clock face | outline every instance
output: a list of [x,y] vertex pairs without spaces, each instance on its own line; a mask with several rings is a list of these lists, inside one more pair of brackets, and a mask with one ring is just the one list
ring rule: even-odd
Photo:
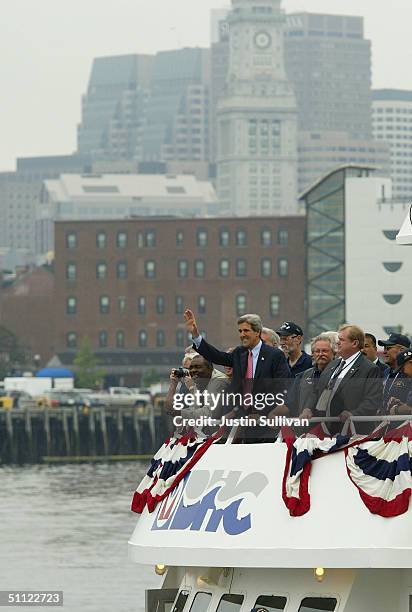
[[257,32],[254,37],[254,42],[257,48],[262,49],[267,49],[271,44],[272,40],[270,34],[267,32],[262,30],[262,31]]

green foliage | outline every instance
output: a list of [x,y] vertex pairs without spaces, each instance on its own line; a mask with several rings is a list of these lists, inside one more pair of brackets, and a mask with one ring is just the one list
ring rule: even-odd
[[104,372],[98,368],[98,361],[92,349],[91,344],[88,338],[84,337],[81,342],[79,350],[74,360],[74,364],[76,367],[76,377],[77,385],[81,388],[101,388],[104,376]]
[[147,388],[145,387],[150,387],[151,384],[154,384],[160,382],[160,375],[158,371],[154,368],[147,370],[142,376],[141,382],[141,386]]

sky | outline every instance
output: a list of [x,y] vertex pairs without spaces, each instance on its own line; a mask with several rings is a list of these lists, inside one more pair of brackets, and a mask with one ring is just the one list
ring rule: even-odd
[[[76,147],[76,127],[81,117],[81,97],[86,91],[93,58],[99,56],[136,53],[149,53],[186,46],[208,46],[210,39],[210,9],[230,6],[229,0],[69,0],[8,0],[8,6],[3,5],[0,26],[0,83],[1,87],[0,140],[0,171],[14,170],[16,157],[73,153]],[[364,16],[366,37],[373,41],[373,87],[412,89],[412,44],[410,34],[412,19],[412,0],[282,0],[282,7],[288,13],[298,11],[318,12]]]

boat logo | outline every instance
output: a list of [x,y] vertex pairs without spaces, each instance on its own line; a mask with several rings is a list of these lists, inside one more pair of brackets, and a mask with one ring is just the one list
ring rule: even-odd
[[186,530],[202,532],[216,532],[220,528],[228,535],[238,535],[249,530],[252,525],[252,511],[256,504],[256,500],[269,483],[265,474],[258,472],[245,474],[240,471],[210,470],[197,470],[188,474],[160,505],[151,529],[156,530]]

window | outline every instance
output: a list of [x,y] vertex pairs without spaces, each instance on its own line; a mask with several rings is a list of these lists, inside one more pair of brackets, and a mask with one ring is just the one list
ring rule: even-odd
[[126,310],[126,297],[124,296],[119,296],[118,299],[118,310],[121,314],[125,312]]
[[184,300],[182,296],[176,296],[175,301],[175,313],[178,314],[183,314],[184,310]]
[[265,258],[261,260],[261,276],[264,278],[270,278],[272,275],[272,260],[268,258]]
[[265,247],[268,247],[272,245],[272,233],[270,229],[263,229],[261,232],[261,245]]
[[402,262],[384,262],[383,265],[387,271],[388,271],[392,273],[399,271],[403,264]]
[[286,247],[288,246],[288,243],[289,233],[287,229],[279,229],[278,234],[278,242],[279,246]]
[[156,234],[154,230],[149,230],[146,232],[145,241],[145,246],[151,248],[155,247],[156,245]]
[[139,297],[137,301],[137,310],[139,315],[145,315],[146,313],[146,301],[145,297]]
[[273,293],[270,297],[270,301],[269,308],[270,316],[274,317],[279,315],[280,309],[280,299],[279,295]]
[[99,334],[98,342],[99,348],[106,348],[108,345],[108,332],[104,330],[100,330]]
[[210,593],[198,592],[195,596],[193,600],[192,604],[190,608],[190,612],[206,612],[211,600],[212,596]]
[[238,277],[242,277],[246,276],[247,271],[247,267],[246,260],[244,259],[237,259],[236,262],[236,276]]
[[97,248],[105,248],[107,245],[107,236],[105,231],[98,231],[96,235],[96,244]]
[[300,605],[298,612],[332,612],[336,609],[337,599],[333,598],[313,597],[309,597],[303,599]]
[[77,276],[77,267],[76,263],[71,262],[66,264],[66,279],[70,281],[75,281]]
[[116,333],[116,347],[119,348],[124,348],[125,346],[125,335],[123,330],[117,330]]
[[77,234],[74,232],[70,232],[66,233],[66,247],[69,249],[73,249],[77,248]]
[[285,258],[280,258],[278,261],[278,273],[280,277],[287,277],[288,275],[288,260]]
[[116,244],[118,248],[125,248],[127,245],[127,233],[124,231],[118,231],[117,234]]
[[66,303],[66,313],[70,315],[76,314],[77,310],[77,298],[73,296],[71,296],[67,298]]
[[143,248],[144,246],[144,237],[142,232],[138,232],[136,236],[137,247],[139,248]]
[[228,277],[230,273],[230,263],[228,259],[222,259],[220,262],[219,269],[219,273],[221,277]]
[[247,246],[247,234],[245,230],[241,229],[236,231],[236,246],[240,247]]
[[383,230],[383,233],[386,238],[391,241],[395,241],[398,233],[398,230]]
[[242,605],[244,599],[244,595],[230,594],[226,594],[221,597],[219,604],[217,608],[217,612],[238,612]]
[[176,332],[176,346],[181,348],[185,346],[185,334],[183,330],[179,329]]
[[146,347],[147,345],[147,332],[144,330],[140,330],[138,336],[138,341],[139,347]]
[[395,305],[399,303],[402,299],[403,295],[401,294],[387,294],[383,295],[383,297],[386,302],[391,305]]
[[156,265],[154,261],[150,260],[146,261],[145,262],[145,277],[148,279],[154,279],[156,276]]
[[236,297],[236,310],[237,316],[241,316],[245,314],[246,314],[246,296],[243,294],[241,294]]
[[96,265],[96,278],[100,280],[105,279],[107,275],[107,264],[104,262],[98,262]]
[[198,299],[198,307],[197,309],[199,314],[205,314],[206,312],[206,297],[204,296],[199,296]]
[[197,232],[197,246],[200,247],[206,247],[208,243],[208,237],[207,230],[203,229],[198,229]]
[[183,246],[184,242],[184,234],[182,230],[177,230],[176,233],[176,246]]
[[286,607],[287,599],[286,597],[271,595],[263,595],[258,597],[255,603],[255,608],[263,607],[269,612],[281,611]]
[[77,348],[77,333],[72,331],[66,334],[66,344],[67,348],[71,348],[72,349]]
[[120,279],[127,279],[128,273],[127,264],[128,263],[123,261],[117,263],[117,278]]
[[156,301],[156,310],[157,314],[164,314],[165,310],[165,301],[164,296],[157,296]]
[[184,590],[180,591],[175,604],[173,608],[172,612],[183,612],[183,610],[187,601],[189,595],[188,591]]
[[156,335],[156,343],[157,347],[161,347],[165,346],[165,334],[163,330],[157,330]]
[[203,260],[195,260],[194,265],[194,274],[196,278],[204,278],[205,274],[205,261]]
[[181,278],[186,278],[188,275],[188,264],[187,260],[179,260],[178,263],[178,277]]
[[108,314],[110,310],[110,298],[107,296],[100,296],[99,303],[99,309],[101,314]]
[[228,247],[230,243],[230,235],[228,230],[224,228],[223,227],[220,231],[219,236],[219,243],[221,247]]

